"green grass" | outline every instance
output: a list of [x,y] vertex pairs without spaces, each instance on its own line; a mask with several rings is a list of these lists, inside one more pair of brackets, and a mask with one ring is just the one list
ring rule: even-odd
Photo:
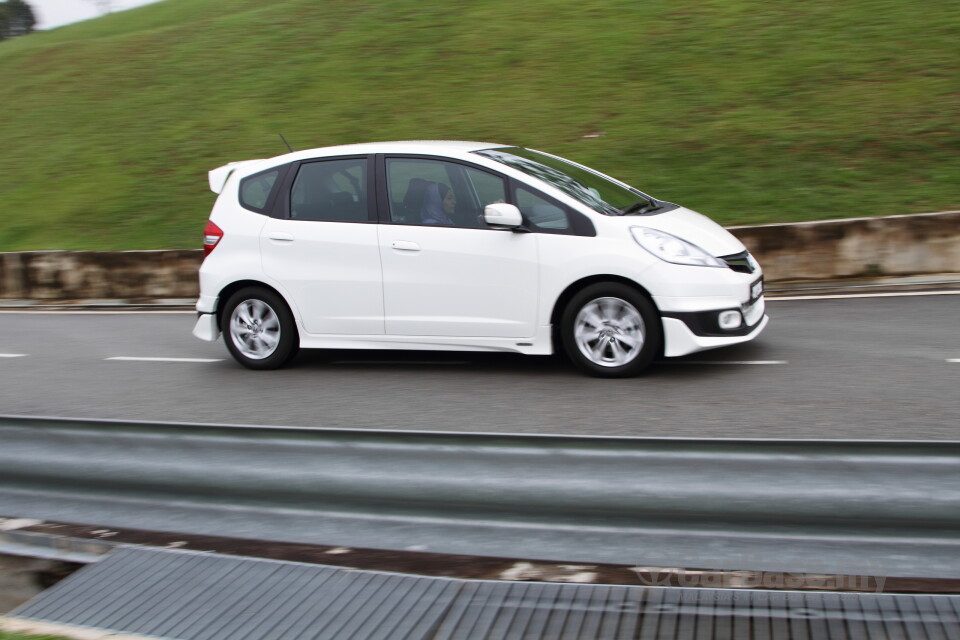
[[419,0],[165,0],[157,4],[0,43],[0,207],[0,250],[195,248],[214,197],[207,189],[206,171],[230,161],[277,155],[285,150],[276,134],[281,131],[297,149],[374,140],[425,138],[473,139],[524,145],[562,155],[605,171],[657,196],[688,205],[727,225],[960,209],[960,0],[920,3],[903,0],[535,0],[448,0],[442,3]]
[[0,630],[0,640],[67,640],[59,636],[43,635],[28,635],[10,632],[7,632]]

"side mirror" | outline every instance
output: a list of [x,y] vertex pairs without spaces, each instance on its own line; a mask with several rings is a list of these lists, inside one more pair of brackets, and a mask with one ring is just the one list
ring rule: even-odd
[[487,205],[484,209],[484,220],[488,225],[507,228],[516,228],[521,226],[523,221],[520,210],[515,205],[504,203],[495,203]]

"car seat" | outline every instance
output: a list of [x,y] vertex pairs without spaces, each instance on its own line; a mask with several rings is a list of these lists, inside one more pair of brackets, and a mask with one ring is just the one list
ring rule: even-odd
[[403,200],[401,213],[402,219],[398,219],[397,215],[393,216],[394,221],[405,222],[420,222],[420,214],[424,201],[428,187],[434,183],[420,178],[412,178],[408,183],[407,190]]

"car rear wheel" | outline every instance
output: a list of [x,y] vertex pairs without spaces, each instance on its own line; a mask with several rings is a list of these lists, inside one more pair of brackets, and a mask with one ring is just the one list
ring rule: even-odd
[[297,352],[299,343],[296,326],[286,303],[276,294],[263,288],[253,287],[240,290],[229,298],[224,309],[222,330],[228,351],[239,363],[248,368],[262,370],[279,368],[288,362]]
[[561,332],[563,346],[570,359],[583,371],[596,377],[626,377],[636,375],[645,369],[660,350],[662,342],[662,329],[658,314],[652,304],[642,295],[630,287],[619,283],[599,283],[585,288],[574,296],[565,309],[562,317]]

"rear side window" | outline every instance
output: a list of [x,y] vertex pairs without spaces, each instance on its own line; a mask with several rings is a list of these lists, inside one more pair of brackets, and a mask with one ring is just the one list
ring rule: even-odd
[[279,167],[253,175],[240,181],[239,200],[243,207],[261,213],[265,211],[267,203],[279,175]]
[[321,221],[354,222],[369,222],[369,212],[367,198],[367,158],[348,158],[317,161],[302,164],[293,183],[291,195],[290,217],[294,219]]

